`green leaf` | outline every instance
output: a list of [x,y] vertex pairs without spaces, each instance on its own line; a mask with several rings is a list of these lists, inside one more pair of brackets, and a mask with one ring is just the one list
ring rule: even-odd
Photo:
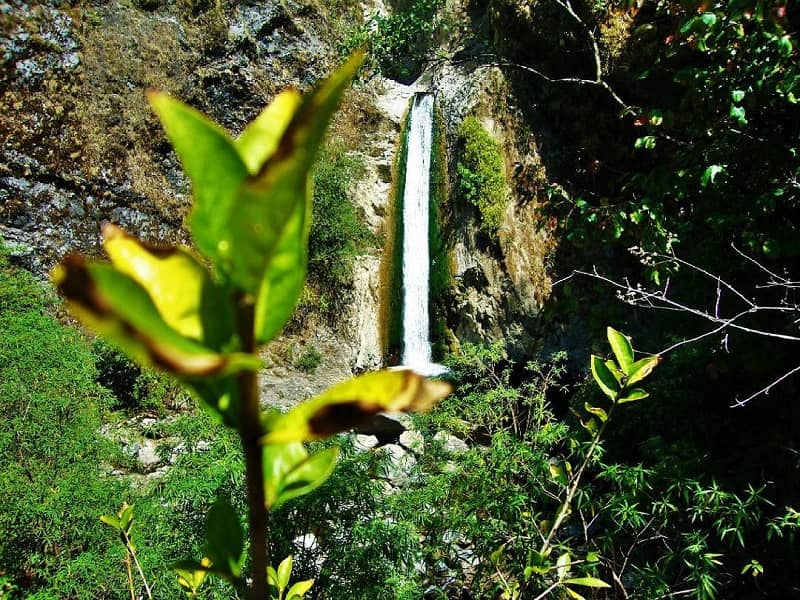
[[644,390],[640,388],[635,388],[630,390],[626,390],[624,397],[618,400],[619,404],[637,401],[647,398],[650,394]]
[[636,139],[634,144],[634,148],[639,149],[644,149],[651,150],[655,148],[656,144],[656,137],[651,135],[649,136],[644,136]]
[[557,560],[556,564],[557,568],[557,575],[559,580],[563,580],[568,574],[571,563],[571,559],[570,554],[567,552],[561,555]]
[[291,576],[293,561],[292,555],[288,555],[285,559],[281,561],[276,572],[277,574],[277,586],[280,592],[288,586]]
[[778,47],[783,54],[787,57],[791,55],[793,50],[793,47],[790,35],[788,34],[778,38],[777,43]]
[[[270,340],[290,317],[303,286],[307,264],[307,243],[310,224],[312,194],[310,172],[331,118],[351,80],[363,62],[364,51],[357,51],[335,73],[303,100],[281,138],[276,151],[264,164],[258,174],[247,182],[244,193],[237,202],[231,218],[233,238],[231,247],[232,257],[241,262],[237,271],[244,275],[243,281],[249,285],[251,277],[255,276],[256,289],[245,286],[248,291],[257,291],[256,316],[256,337],[263,342]],[[269,226],[277,222],[280,226],[276,236]],[[249,252],[265,252],[254,258]]]
[[661,356],[651,356],[640,359],[633,364],[631,368],[631,372],[626,385],[630,386],[644,379],[649,376],[659,363],[661,360]]
[[190,378],[234,373],[244,370],[257,370],[262,362],[256,356],[240,353],[220,354],[182,335],[167,324],[144,288],[130,277],[107,264],[88,262],[82,257],[72,254],[52,271],[52,280],[66,299],[68,308],[87,326],[110,341],[135,360],[143,364],[159,368],[179,376]]
[[122,527],[119,521],[115,516],[109,515],[101,515],[99,518],[101,521],[111,527],[117,531],[121,531]]
[[232,507],[224,500],[218,500],[211,508],[206,518],[205,529],[205,543],[203,549],[204,554],[211,561],[213,572],[231,581],[237,580],[241,575],[242,564],[244,557],[244,536],[238,517]]
[[449,394],[452,388],[447,383],[426,378],[410,370],[384,370],[361,375],[331,388],[316,397],[302,403],[285,414],[271,414],[266,421],[266,435],[261,439],[264,444],[274,444],[321,439],[342,431],[346,431],[369,423],[375,414],[385,411],[424,411]]
[[744,98],[746,94],[747,93],[743,90],[733,90],[731,94],[732,100],[736,103],[740,103]]
[[630,375],[630,368],[633,363],[633,351],[630,340],[627,336],[616,330],[611,327],[607,327],[607,337],[617,361],[622,370],[626,375]]
[[586,600],[585,597],[568,587],[564,586],[564,588],[569,596],[575,600]]
[[204,558],[205,564],[192,561],[184,561],[171,565],[170,568],[176,572],[179,584],[187,593],[196,594],[204,581],[209,571],[210,562]]
[[287,600],[290,600],[294,597],[303,598],[308,591],[310,590],[314,583],[314,579],[310,579],[295,583],[288,591],[287,594]]
[[595,588],[610,588],[611,586],[605,582],[597,578],[588,576],[586,577],[572,578],[564,581],[565,584],[579,585],[580,586]]
[[264,164],[275,152],[281,139],[302,101],[301,95],[293,88],[279,93],[254,121],[250,123],[236,140],[235,145],[241,158],[245,163],[251,174],[256,174]]
[[743,126],[747,124],[748,122],[746,118],[746,111],[744,107],[731,104],[729,114],[730,117],[735,119],[738,124]]
[[599,561],[599,556],[597,552],[592,551],[587,553],[586,558],[585,560],[589,563],[595,563]]
[[301,443],[293,442],[285,444],[268,445],[263,448],[264,466],[264,479],[266,503],[268,508],[274,508],[287,501],[310,492],[325,482],[333,471],[338,457],[338,448],[331,448],[309,455]]
[[627,376],[620,369],[616,362],[610,359],[603,362],[605,365],[612,374],[618,383],[622,386],[623,379]]
[[104,246],[115,268],[133,279],[145,289],[165,322],[180,334],[218,348],[225,344],[235,332],[230,300],[220,288],[214,284],[204,266],[185,248],[171,247],[157,247],[145,244],[116,226],[109,224],[103,227]]
[[587,401],[584,406],[587,411],[588,412],[598,417],[601,422],[606,422],[608,418],[607,414],[605,410],[599,407],[595,407],[590,405]]
[[701,177],[701,184],[704,188],[715,182],[716,177],[721,173],[725,173],[725,165],[711,165],[705,169]]
[[225,260],[231,237],[228,222],[231,208],[240,187],[248,175],[247,167],[240,156],[232,139],[222,128],[198,111],[163,93],[149,93],[148,98],[182,162],[184,169],[192,184],[194,201],[189,223],[195,242],[202,253],[211,259],[215,266],[226,273]]
[[278,588],[278,577],[275,568],[270,565],[268,565],[266,569],[267,573],[267,581],[269,585],[273,587]]
[[606,366],[602,358],[596,355],[591,355],[591,370],[594,378],[600,388],[612,401],[616,401],[619,390],[619,385],[611,372]]

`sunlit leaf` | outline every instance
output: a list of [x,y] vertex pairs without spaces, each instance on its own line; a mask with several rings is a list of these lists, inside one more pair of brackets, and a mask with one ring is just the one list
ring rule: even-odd
[[615,401],[619,390],[619,384],[611,372],[605,364],[602,358],[596,355],[591,355],[591,370],[594,378],[601,390],[613,401]]
[[230,300],[219,287],[213,283],[207,271],[187,249],[175,247],[157,247],[143,243],[114,225],[108,224],[103,227],[104,246],[115,268],[128,275],[143,287],[149,295],[165,322],[183,336],[202,341],[210,347],[219,348],[232,337],[234,327]]
[[121,531],[122,527],[119,521],[115,516],[109,515],[101,515],[99,518],[102,522],[108,525],[117,531]]
[[611,327],[607,327],[607,337],[615,357],[621,369],[626,375],[630,375],[630,368],[633,363],[633,351],[630,340],[628,337]]
[[278,588],[278,579],[277,572],[273,566],[269,565],[266,567],[267,577],[267,583],[273,587]]
[[567,575],[569,571],[571,563],[571,558],[569,553],[564,553],[559,556],[556,563],[557,569],[557,575],[559,580],[563,580]]
[[564,581],[565,584],[579,585],[580,586],[595,588],[610,588],[611,586],[605,582],[597,578],[588,576],[586,577],[571,578]]
[[171,565],[171,569],[176,572],[179,585],[186,591],[195,595],[202,585],[208,572],[211,564],[208,559],[204,559],[200,564],[192,561],[185,561]]
[[661,356],[651,356],[640,359],[632,365],[630,374],[627,383],[630,386],[644,379],[649,376],[659,363],[661,360]]
[[569,596],[575,600],[586,600],[586,598],[574,590],[566,586],[564,586],[564,588]]
[[233,141],[225,130],[198,111],[163,93],[152,92],[148,95],[151,105],[160,118],[165,130],[182,162],[184,169],[192,184],[194,201],[189,225],[198,248],[219,267],[224,263],[223,258],[229,248],[230,236],[228,221],[231,207],[241,185],[248,175],[247,167],[239,154]]
[[610,359],[603,362],[612,374],[616,380],[618,384],[622,385],[623,380],[626,376],[614,360]]
[[277,576],[277,588],[281,591],[287,587],[289,583],[291,575],[293,562],[292,555],[288,555],[279,565],[276,572]]
[[266,160],[274,154],[283,135],[301,103],[302,98],[297,90],[289,89],[278,94],[266,108],[245,129],[235,141],[235,145],[241,158],[245,163],[250,173],[255,174],[260,170]]
[[601,422],[606,422],[608,418],[606,411],[602,408],[593,406],[586,402],[584,408],[590,413],[598,417]]
[[205,529],[205,543],[203,549],[204,554],[211,562],[213,571],[218,574],[230,580],[235,580],[240,577],[244,555],[244,535],[238,517],[232,507],[225,500],[218,500],[211,508],[206,518]]
[[649,393],[644,390],[640,388],[634,388],[626,391],[624,396],[617,401],[621,404],[624,403],[632,402],[644,399],[648,397]]
[[706,168],[701,176],[701,184],[704,188],[715,182],[716,178],[720,173],[724,173],[725,169],[724,165],[716,165],[711,165]]
[[260,368],[260,360],[254,356],[242,353],[219,354],[180,334],[166,323],[144,288],[130,277],[107,264],[86,261],[82,256],[71,255],[51,272],[54,283],[67,300],[67,306],[84,324],[113,343],[135,360],[143,364],[160,368],[179,376],[190,377],[221,375]]
[[264,480],[266,503],[270,509],[296,497],[306,494],[325,482],[332,472],[338,457],[338,448],[331,448],[309,455],[302,443],[294,442],[285,444],[267,445],[263,449]]
[[[353,54],[347,62],[303,100],[281,138],[276,151],[263,165],[259,173],[246,184],[246,192],[237,203],[231,221],[234,242],[232,246],[232,257],[244,261],[239,267],[247,279],[254,273],[257,279],[256,334],[260,341],[269,341],[290,317],[303,286],[307,264],[307,244],[311,210],[311,183],[310,172],[330,120],[351,80],[363,61],[363,51]],[[274,239],[262,233],[268,230],[267,222],[274,223],[276,210],[282,221],[279,235]],[[268,248],[268,253],[260,265],[253,262],[247,252],[259,252],[261,248]],[[238,219],[240,211],[247,214],[246,220]]]
[[359,376],[331,388],[316,397],[302,403],[285,414],[273,415],[266,420],[267,433],[262,440],[264,444],[277,444],[295,441],[306,441],[324,438],[336,433],[367,425],[377,413],[387,411],[426,411],[435,403],[447,396],[451,390],[451,386],[444,382],[426,378],[410,370],[384,370]]
[[298,582],[292,585],[289,589],[287,593],[287,600],[292,600],[293,597],[303,598],[313,585],[315,579],[310,579],[304,581]]

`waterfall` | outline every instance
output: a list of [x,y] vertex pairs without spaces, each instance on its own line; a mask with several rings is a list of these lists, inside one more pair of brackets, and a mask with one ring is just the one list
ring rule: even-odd
[[403,289],[403,335],[402,364],[426,375],[433,375],[445,371],[444,367],[433,362],[430,338],[429,287],[430,256],[429,251],[430,168],[432,148],[433,114],[434,99],[432,94],[416,94],[410,112],[407,134],[407,144],[403,201],[403,258],[402,267]]

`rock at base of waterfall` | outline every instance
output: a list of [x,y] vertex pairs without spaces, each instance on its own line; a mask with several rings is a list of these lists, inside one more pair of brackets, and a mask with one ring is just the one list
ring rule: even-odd
[[417,466],[417,462],[416,458],[401,446],[396,444],[388,444],[382,448],[387,456],[387,461],[385,467],[386,478],[391,485],[395,487],[401,487],[409,483],[414,475]]
[[466,452],[469,448],[465,441],[443,431],[435,433],[434,441],[440,443],[443,449],[451,453],[461,453]]
[[407,430],[400,435],[399,440],[399,444],[403,447],[416,454],[421,454],[424,450],[424,437],[420,432],[413,430]]

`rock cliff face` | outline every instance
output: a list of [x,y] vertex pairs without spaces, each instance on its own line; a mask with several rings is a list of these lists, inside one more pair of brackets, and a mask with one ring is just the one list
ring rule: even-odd
[[64,8],[64,2],[10,2],[0,16],[3,40],[0,112],[0,131],[3,141],[0,163],[0,235],[17,246],[16,252],[22,262],[41,274],[69,250],[97,251],[99,223],[111,220],[147,239],[173,242],[188,240],[182,226],[189,204],[188,186],[154,116],[149,111],[143,94],[147,88],[163,89],[204,110],[234,132],[252,119],[276,91],[291,84],[304,89],[328,71],[333,62],[334,20],[328,18],[323,7],[299,2],[238,2],[229,7],[223,3],[142,1],[127,3],[87,3],[78,8]]
[[[208,113],[235,134],[281,89],[290,85],[304,89],[331,70],[336,61],[335,44],[362,15],[386,10],[383,4],[337,3],[337,13],[316,0],[213,2],[178,0],[135,0],[131,2],[87,2],[71,8],[59,1],[27,2],[12,0],[0,14],[2,36],[0,118],[0,234],[14,249],[16,260],[44,278],[49,268],[70,250],[99,254],[99,229],[103,221],[112,221],[150,241],[189,243],[184,221],[190,206],[190,189],[177,160],[145,100],[146,88],[163,89]],[[512,198],[497,240],[488,240],[479,232],[473,207],[448,205],[447,233],[451,243],[455,277],[454,301],[447,309],[451,328],[459,340],[506,339],[523,349],[535,338],[536,315],[549,292],[548,261],[554,242],[537,212],[545,179],[534,140],[520,116],[512,90],[498,70],[460,65],[432,68],[415,87],[373,77],[350,94],[333,136],[352,136],[350,147],[363,158],[366,169],[351,194],[378,240],[388,235],[385,223],[392,186],[392,167],[401,125],[412,94],[420,89],[434,89],[443,115],[452,174],[457,151],[455,129],[464,116],[475,113],[504,148]],[[317,323],[313,329],[286,334],[271,353],[263,384],[267,397],[278,403],[303,397],[356,372],[383,366],[379,328],[380,252],[376,249],[357,260],[348,307],[337,324]],[[312,376],[292,366],[294,354],[310,347],[322,354],[322,362]],[[462,31],[472,27],[458,1],[449,8]],[[455,37],[439,40],[448,51],[457,45]]]
[[550,263],[556,244],[552,224],[538,210],[546,201],[547,176],[537,150],[537,141],[523,119],[517,98],[502,72],[496,67],[465,63],[458,65],[445,65],[433,73],[433,86],[437,91],[447,133],[450,171],[453,175],[460,150],[456,131],[460,122],[469,115],[477,116],[490,134],[501,144],[505,156],[506,176],[509,183],[509,202],[496,238],[491,239],[479,230],[478,211],[471,205],[464,205],[452,194],[449,207],[448,238],[452,241],[456,303],[449,318],[457,337],[463,341],[481,341],[504,339],[512,351],[524,354],[531,351],[537,336],[537,318],[550,292]]

